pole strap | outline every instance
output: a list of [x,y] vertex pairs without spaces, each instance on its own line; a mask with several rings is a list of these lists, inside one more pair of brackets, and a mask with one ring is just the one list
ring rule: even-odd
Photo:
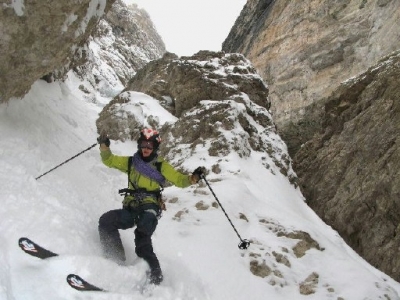
[[80,155],[96,146],[99,143],[95,143],[86,149],[77,154],[60,164],[51,169],[50,170],[35,178],[37,180],[47,174],[61,166],[66,163]]

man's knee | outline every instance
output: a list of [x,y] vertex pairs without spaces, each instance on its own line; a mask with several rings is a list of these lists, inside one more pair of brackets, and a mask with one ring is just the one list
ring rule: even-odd
[[99,219],[99,228],[105,230],[126,229],[130,228],[134,226],[134,220],[130,213],[128,211],[122,210],[112,210],[103,214]]
[[115,227],[116,217],[114,212],[112,211],[111,211],[104,213],[99,219],[99,228],[106,229],[110,229],[110,227]]

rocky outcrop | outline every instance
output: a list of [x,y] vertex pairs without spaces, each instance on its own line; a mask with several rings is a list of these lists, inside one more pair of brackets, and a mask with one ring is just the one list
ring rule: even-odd
[[343,81],[364,71],[382,57],[400,48],[400,2],[393,0],[356,1],[352,0],[331,1],[325,0],[295,1],[279,0],[249,0],[224,43],[222,49],[227,52],[240,52],[249,59],[269,86],[273,114],[280,133],[288,145],[289,151],[292,155],[321,128],[320,120],[324,104],[323,100]]
[[61,77],[72,67],[81,63],[83,43],[86,41],[102,15],[109,10],[114,0],[104,1],[89,0],[73,1],[59,1],[44,0],[40,1],[13,1],[9,4],[3,3],[0,8],[0,102],[8,101],[12,97],[22,97],[33,83],[40,78],[52,73],[45,79],[49,80],[54,76]]
[[[105,42],[100,44],[105,48],[110,45],[105,40],[111,37],[112,41],[112,46],[116,51],[125,61],[125,66],[130,66],[136,71],[145,66],[149,61],[160,58],[165,52],[165,45],[161,37],[156,30],[148,14],[145,10],[141,9],[135,4],[127,6],[121,0],[117,0],[114,4],[111,9],[100,22],[93,35],[94,39],[100,39]],[[132,77],[132,73],[126,76],[120,74],[125,86]],[[118,61],[119,59],[114,56],[104,59],[107,61]],[[109,34],[113,32],[113,37]]]
[[364,73],[344,83],[327,98],[322,123],[324,130],[303,146],[298,152],[295,158],[295,169],[300,179],[300,185],[309,205],[329,224],[335,228],[352,248],[374,266],[400,281],[400,258],[399,254],[400,242],[400,171],[400,51],[383,60]]
[[[149,61],[160,58],[165,52],[165,45],[155,28],[148,14],[143,10],[138,8],[136,4],[128,6],[121,1],[117,0],[105,16],[100,20],[98,25],[89,39],[87,50],[87,61],[81,66],[74,69],[75,73],[81,78],[85,79],[88,83],[81,88],[88,91],[93,90],[97,90],[101,97],[112,98],[118,94],[127,84],[140,68],[144,67]],[[88,96],[92,102],[98,102],[94,93]]]
[[[219,158],[228,157],[232,152],[244,159],[249,158],[253,152],[263,153],[259,163],[274,174],[273,169],[277,168],[281,174],[287,176],[290,182],[296,186],[296,177],[291,166],[291,161],[285,150],[286,146],[279,138],[275,138],[276,130],[268,110],[254,103],[244,94],[238,93],[238,97],[234,100],[202,101],[192,108],[184,112],[175,123],[165,124],[160,131],[165,140],[161,148],[160,154],[168,160],[171,161],[179,157],[179,161],[175,161],[174,166],[183,166],[186,160],[193,156],[199,148],[206,147],[208,156]],[[215,174],[221,170],[220,164],[216,162],[211,169]],[[181,145],[190,145],[190,149],[186,149],[183,153]],[[228,139],[226,132],[231,132]]]
[[[202,100],[237,100],[242,101],[243,95],[247,96],[250,100],[267,109],[270,105],[268,98],[268,89],[249,61],[239,54],[227,54],[220,52],[201,51],[193,56],[178,58],[175,54],[167,53],[160,59],[150,62],[133,77],[124,91],[110,102],[103,110],[99,117],[97,124],[100,132],[110,128],[109,117],[113,115],[112,111],[122,103],[129,101],[123,92],[134,91],[145,93],[160,101],[164,108],[177,117],[181,116],[183,112],[194,107]],[[133,137],[135,126],[128,133],[113,137],[117,139],[128,139]],[[265,125],[271,125],[268,119]]]
[[145,93],[155,98],[164,102],[166,108],[172,112],[175,116],[179,117],[184,111],[193,107],[201,100],[212,100],[233,99],[241,93],[247,94],[249,98],[257,104],[268,109],[270,105],[268,98],[268,89],[249,61],[239,54],[227,54],[220,52],[201,51],[190,57],[183,57],[179,58],[174,54],[168,53],[160,60],[154,61],[138,72],[136,76],[130,81],[126,89]]
[[[183,112],[194,107],[202,100],[209,100],[242,99],[242,94],[246,94],[250,100],[267,109],[271,106],[268,100],[268,89],[249,61],[239,54],[227,54],[220,52],[201,51],[190,57],[179,57],[172,53],[166,53],[162,58],[150,62],[133,77],[123,92],[130,91],[138,91],[149,95],[159,100],[162,106],[179,118]],[[115,97],[103,111],[107,111],[109,106],[126,102],[125,97]]]
[[[220,52],[202,51],[190,57],[179,58],[175,55],[168,53],[162,58],[151,62],[138,72],[123,92],[112,100],[101,112],[97,121],[98,132],[107,132],[110,138],[117,140],[138,139],[138,130],[145,124],[150,124],[156,128],[160,128],[163,138],[160,154],[169,159],[182,156],[182,162],[176,162],[174,166],[180,166],[186,157],[180,151],[179,144],[191,145],[191,151],[195,151],[197,145],[208,144],[208,155],[215,157],[223,157],[236,152],[240,157],[247,158],[254,150],[263,153],[263,165],[270,170],[272,164],[294,184],[296,179],[287,153],[280,150],[285,147],[276,135],[276,129],[269,112],[268,89],[249,61],[239,54],[227,54]],[[133,103],[131,94],[132,90],[143,92],[159,99],[161,104],[178,118],[173,122],[162,124],[150,114],[137,117],[137,111],[141,110],[140,103]],[[226,140],[225,132],[231,132],[231,140]],[[219,168],[217,164],[212,168],[216,173]],[[187,158],[192,154],[186,151]]]

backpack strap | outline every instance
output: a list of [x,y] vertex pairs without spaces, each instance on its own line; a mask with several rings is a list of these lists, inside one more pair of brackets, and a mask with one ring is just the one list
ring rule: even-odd
[[158,172],[161,173],[162,163],[162,161],[156,161],[154,164]]
[[[135,192],[135,190],[139,190],[138,189],[138,188],[134,183],[130,181],[130,174],[133,157],[134,156],[130,156],[128,159],[128,164],[127,173],[128,181],[127,188],[124,188],[119,190],[119,194],[122,195],[126,196]],[[131,183],[134,188],[134,190],[130,189],[129,188],[129,183]]]
[[158,170],[161,174],[162,161],[158,161],[153,164],[156,166],[157,172]]
[[[165,202],[162,196],[162,193],[164,189],[163,185],[160,185],[160,195],[158,199],[159,204],[161,209],[161,211],[166,211],[166,207]],[[163,161],[158,161],[154,163],[155,167],[156,167],[157,171],[161,173],[161,170]],[[161,218],[161,214],[160,212],[159,218]]]
[[128,173],[127,171],[128,179],[128,185],[127,185],[129,189],[129,183],[130,183],[134,186],[132,182],[130,181],[130,177],[131,167],[133,160],[133,156],[130,156],[128,159]]

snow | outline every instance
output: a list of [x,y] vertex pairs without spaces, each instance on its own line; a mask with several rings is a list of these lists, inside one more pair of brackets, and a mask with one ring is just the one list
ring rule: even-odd
[[[178,119],[172,115],[167,111],[163,109],[160,109],[159,101],[145,94],[135,92],[127,91],[119,94],[120,99],[125,99],[126,103],[116,104],[116,109],[114,109],[120,113],[123,112],[133,115],[137,116],[138,121],[143,124],[147,127],[151,127],[148,123],[148,118],[153,116],[153,118],[158,124],[173,123]],[[159,111],[155,116],[154,111]]]
[[68,15],[61,28],[61,32],[63,33],[67,32],[69,26],[75,22],[78,18],[78,16],[72,13],[73,14]]
[[11,3],[11,7],[13,7],[15,13],[20,17],[24,15],[24,8],[25,10],[24,0],[12,0]]
[[[245,159],[233,152],[222,158],[208,157],[206,146],[197,145],[195,151],[187,152],[189,145],[181,145],[184,154],[193,154],[183,164],[189,171],[202,164],[209,170],[218,158],[221,174],[209,173],[207,179],[241,237],[253,241],[248,250],[239,250],[237,246],[240,241],[221,209],[213,206],[215,199],[204,183],[184,189],[169,187],[163,192],[168,205],[153,237],[155,250],[161,262],[165,277],[161,285],[151,290],[139,292],[148,266],[134,254],[133,230],[121,231],[127,255],[127,266],[121,266],[102,257],[97,230],[98,219],[104,212],[121,207],[121,198],[116,191],[126,185],[126,175],[102,165],[97,146],[37,180],[35,178],[95,143],[97,135],[95,121],[104,104],[90,102],[78,87],[82,83],[70,72],[66,83],[37,81],[25,97],[0,106],[0,133],[1,137],[0,160],[0,222],[2,243],[0,249],[0,299],[198,299],[260,300],[265,299],[308,299],[312,300],[331,299],[399,299],[400,284],[371,266],[350,249],[334,230],[322,222],[306,204],[301,193],[277,170],[269,170],[259,163],[262,153],[253,152]],[[126,92],[125,96],[132,100],[123,109],[145,120],[150,113],[162,123],[177,121],[155,99],[140,93]],[[292,250],[299,240],[286,238],[276,232],[307,231],[323,250],[309,249],[302,258],[296,258]],[[27,255],[18,248],[17,241],[24,235],[43,246],[62,255],[45,261]],[[69,273],[76,273],[92,283],[107,289],[110,293],[81,293],[70,288],[65,279]],[[299,294],[299,285],[314,271],[319,277],[314,293],[307,296]],[[254,276],[250,271],[250,262],[254,259],[263,262],[275,272],[264,278]],[[111,146],[116,154],[131,155],[136,148],[136,142],[113,142]],[[283,254],[290,262],[290,267],[275,260],[275,254]],[[195,203],[202,202],[210,207],[205,210],[196,210]],[[279,137],[275,136],[270,138],[280,147]],[[237,110],[243,110],[242,105],[237,105]],[[242,213],[248,220],[241,218]]]
[[81,22],[80,26],[75,32],[75,37],[77,37],[85,33],[86,29],[87,26],[92,17],[100,17],[104,14],[104,10],[106,6],[106,0],[91,0],[91,2],[90,2],[85,16]]

